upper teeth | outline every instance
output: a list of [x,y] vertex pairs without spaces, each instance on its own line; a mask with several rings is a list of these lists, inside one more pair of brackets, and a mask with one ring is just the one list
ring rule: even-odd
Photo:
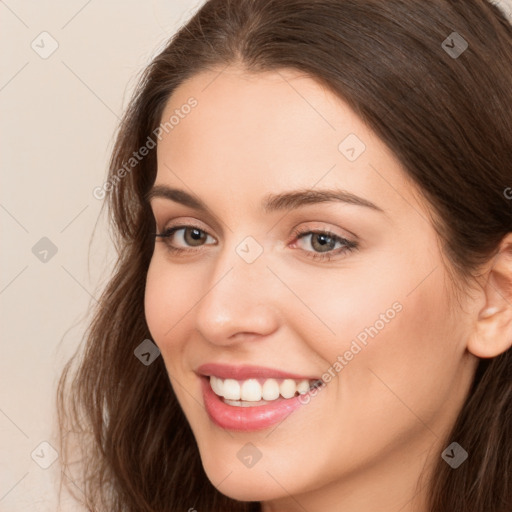
[[292,398],[296,393],[303,394],[308,392],[310,388],[310,382],[306,379],[298,382],[292,379],[285,379],[280,382],[272,378],[264,380],[261,385],[259,379],[248,379],[243,381],[239,381],[232,379],[221,379],[212,375],[210,378],[211,387],[215,394],[229,400],[259,401],[263,400],[268,401],[277,399],[281,395],[284,399]]

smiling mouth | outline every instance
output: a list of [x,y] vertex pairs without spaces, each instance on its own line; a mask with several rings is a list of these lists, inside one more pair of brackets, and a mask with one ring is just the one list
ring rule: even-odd
[[[212,422],[223,429],[234,431],[253,431],[269,428],[281,422],[293,412],[309,403],[312,396],[317,394],[312,391],[324,382],[313,375],[303,375],[290,373],[279,369],[252,365],[230,365],[215,363],[207,363],[197,368],[196,372],[201,386],[205,411]],[[319,406],[324,399],[320,399]]]
[[216,395],[221,398],[223,402],[231,406],[240,407],[248,407],[261,406],[285,399],[290,399],[299,395],[305,394],[315,387],[319,380],[300,379],[302,380],[269,378],[265,379],[259,378],[251,378],[243,380],[227,379],[223,379],[214,375],[210,375],[209,380],[211,388]]

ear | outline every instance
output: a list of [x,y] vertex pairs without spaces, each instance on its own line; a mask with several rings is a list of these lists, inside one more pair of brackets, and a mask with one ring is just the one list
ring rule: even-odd
[[478,313],[478,317],[475,321],[475,327],[468,341],[468,350],[477,357],[484,358],[490,358],[498,356],[512,346],[512,233],[508,233],[501,241],[498,253],[492,261],[490,267],[484,275],[484,283],[483,290],[485,294],[485,305]]

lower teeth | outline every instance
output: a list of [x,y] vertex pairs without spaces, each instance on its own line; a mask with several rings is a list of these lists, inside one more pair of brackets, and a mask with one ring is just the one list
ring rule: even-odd
[[269,401],[262,400],[258,401],[250,401],[234,400],[230,400],[223,398],[224,403],[225,403],[231,406],[244,407],[249,407],[267,405],[265,404],[272,403]]

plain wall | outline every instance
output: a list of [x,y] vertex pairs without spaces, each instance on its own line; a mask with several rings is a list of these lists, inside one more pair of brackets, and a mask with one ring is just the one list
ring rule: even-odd
[[[85,328],[85,317],[108,273],[114,255],[104,224],[99,222],[92,244],[91,239],[102,203],[91,192],[105,181],[108,159],[118,121],[129,99],[138,75],[160,47],[202,2],[198,0],[160,0],[36,2],[8,0],[0,3],[0,37],[2,52],[0,75],[1,146],[0,163],[2,168],[0,194],[1,252],[0,305],[1,311],[0,404],[0,512],[54,512],[57,508],[57,483],[60,470],[58,459],[46,469],[42,468],[52,461],[52,450],[43,441],[58,449],[54,436],[56,384],[63,365],[79,344]],[[62,501],[62,511],[79,510],[78,506]],[[58,251],[53,256],[48,241],[39,242],[45,236]],[[55,52],[47,56],[55,42],[59,44]]]

